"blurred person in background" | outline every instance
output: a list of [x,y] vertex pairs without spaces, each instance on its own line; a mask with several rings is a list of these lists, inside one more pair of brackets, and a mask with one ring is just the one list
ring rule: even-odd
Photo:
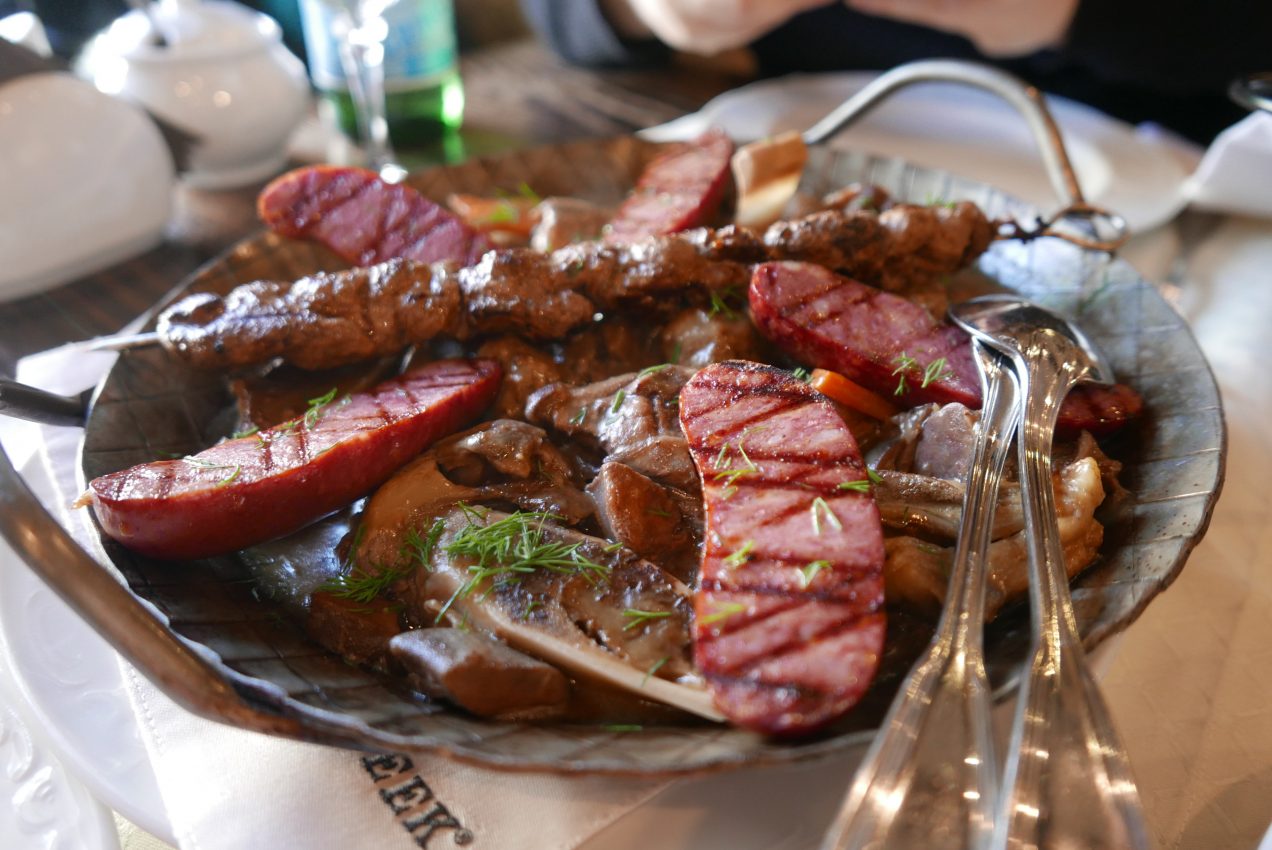
[[560,56],[574,63],[595,66],[649,65],[669,61],[675,50],[706,56],[741,47],[749,48],[761,75],[841,70],[880,70],[918,59],[951,58],[991,62],[1047,92],[1079,100],[1132,123],[1153,121],[1204,144],[1246,113],[1226,98],[1227,85],[1240,74],[1272,68],[1272,2],[1238,0],[941,0],[537,0],[521,0],[529,23]]

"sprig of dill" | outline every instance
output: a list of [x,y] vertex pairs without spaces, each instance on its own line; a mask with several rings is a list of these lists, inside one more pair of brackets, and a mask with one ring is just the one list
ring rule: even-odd
[[809,563],[800,569],[801,579],[801,586],[805,588],[809,587],[819,573],[824,569],[830,567],[830,562],[826,560],[816,560]]
[[439,622],[456,600],[468,595],[488,580],[492,582],[486,593],[498,587],[518,582],[523,575],[543,570],[564,574],[585,575],[594,580],[609,573],[610,567],[591,560],[581,553],[582,542],[569,543],[545,541],[545,524],[550,520],[562,520],[561,516],[545,512],[516,512],[488,524],[482,524],[487,514],[460,502],[469,524],[442,548],[448,555],[469,558],[477,562],[466,568],[470,578],[455,590],[436,617]]
[[653,365],[644,368],[637,373],[637,379],[642,378],[654,374],[667,368],[674,364],[671,363],[663,363],[659,364]]
[[743,603],[735,602],[714,604],[712,613],[701,619],[701,623],[705,625],[714,624],[745,610],[747,606]]
[[312,430],[321,418],[325,409],[334,399],[338,390],[333,386],[328,392],[322,395],[308,400],[308,407],[302,418],[303,424],[306,430]]
[[946,357],[941,357],[929,363],[925,368],[920,387],[925,388],[935,381],[944,380],[952,377],[953,373],[952,369],[948,368]]
[[727,568],[734,569],[741,566],[750,560],[751,554],[755,547],[755,540],[749,539],[722,561]]
[[432,556],[437,543],[445,528],[445,521],[439,517],[434,522],[427,532],[421,536],[419,529],[413,528],[408,530],[402,548],[402,554],[406,557],[412,558],[426,568],[430,568]]
[[631,608],[627,608],[622,612],[623,616],[631,620],[623,626],[623,631],[631,630],[644,625],[654,620],[667,618],[671,616],[672,612],[668,610],[662,610],[654,611]]
[[653,676],[670,660],[670,656],[664,656],[654,663],[646,672],[642,679],[640,687],[644,687],[648,680]]
[[737,309],[730,304],[730,300],[736,300],[740,298],[740,292],[738,286],[728,286],[718,290],[714,290],[709,293],[709,316],[723,315],[727,319],[736,318],[739,314]]
[[214,484],[215,487],[223,487],[233,482],[241,474],[241,464],[221,464],[217,462],[194,456],[180,457],[181,462],[194,468],[208,470],[231,470],[226,476]]
[[843,525],[823,497],[819,496],[813,500],[809,510],[814,534],[820,536],[821,532],[821,517],[825,518],[826,522],[839,531],[843,531]]

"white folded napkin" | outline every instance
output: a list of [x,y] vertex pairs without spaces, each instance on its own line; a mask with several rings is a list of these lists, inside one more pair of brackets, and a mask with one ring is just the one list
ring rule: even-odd
[[1184,192],[1193,206],[1214,211],[1272,218],[1272,114],[1256,111],[1224,131],[1214,140],[1186,184]]
[[[550,850],[574,848],[671,784],[666,781],[602,777],[571,777],[486,770],[434,757],[363,754],[248,732],[197,717],[176,705],[123,659],[119,661],[176,841],[183,850],[307,847],[311,850],[347,850],[354,847],[409,848],[466,845],[504,850]],[[75,496],[76,432],[9,422],[0,426],[11,452],[27,458],[23,474],[41,479],[33,489],[48,496],[47,507],[99,560],[105,557],[85,523],[67,507]],[[21,360],[17,378],[69,393],[94,383],[113,361],[113,355],[87,358],[74,350],[58,349]]]

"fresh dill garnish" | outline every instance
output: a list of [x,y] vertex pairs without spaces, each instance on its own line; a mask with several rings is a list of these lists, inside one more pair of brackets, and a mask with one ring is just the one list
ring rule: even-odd
[[529,619],[531,613],[542,605],[539,600],[531,600],[523,611],[520,618],[524,621]]
[[400,569],[384,569],[374,574],[357,573],[353,570],[330,577],[318,590],[346,600],[365,604],[373,602],[379,597],[394,583],[410,574],[413,567]]
[[612,553],[621,550],[625,544],[617,541],[604,547],[603,551],[607,553]]
[[651,515],[667,518],[671,518],[673,515],[668,511],[652,507],[650,508],[646,508],[645,513]]
[[814,499],[810,507],[810,515],[814,534],[819,536],[821,532],[821,518],[824,517],[827,522],[837,530],[842,531],[843,527],[842,523],[832,510],[824,498],[820,496]]
[[626,392],[621,389],[616,392],[612,405],[608,411],[612,414],[616,414],[624,402],[626,397]]
[[241,464],[224,464],[194,456],[182,456],[179,461],[189,466],[203,470],[229,470],[228,474],[213,485],[216,487],[223,487],[235,481],[241,472]]
[[682,352],[682,343],[677,342],[673,348],[673,351],[670,360],[671,364],[679,364]]
[[337,391],[337,387],[332,387],[328,392],[322,395],[308,400],[308,408],[303,416],[303,423],[306,430],[312,429],[318,422],[324,410],[335,398]]
[[728,286],[709,293],[710,304],[708,312],[709,316],[723,315],[727,319],[732,319],[738,317],[738,310],[729,304],[730,300],[735,300],[739,298],[739,290],[737,286]]
[[650,678],[654,675],[670,660],[670,656],[664,656],[653,664],[646,672],[642,679],[640,687],[643,688]]
[[739,437],[735,447],[742,460],[742,465],[726,468],[726,464],[730,463],[731,451],[730,445],[726,442],[722,445],[712,464],[717,471],[712,478],[717,481],[724,481],[726,485],[726,490],[735,486],[737,480],[742,477],[759,474],[759,468],[749,457],[744,446],[744,440],[747,433],[750,429],[746,429]]
[[801,581],[801,586],[805,588],[809,587],[819,573],[830,566],[830,562],[826,560],[816,560],[809,563],[800,569]]
[[605,731],[617,733],[621,733],[638,732],[643,730],[643,726],[639,724],[610,724],[600,727]]
[[536,203],[540,202],[541,198],[529,185],[527,182],[523,181],[518,185],[517,191],[520,196]]
[[437,615],[438,623],[456,600],[470,594],[488,579],[492,582],[486,593],[498,587],[517,583],[522,575],[544,570],[565,574],[582,575],[593,578],[609,574],[610,567],[591,560],[580,552],[583,543],[548,542],[544,539],[546,522],[562,517],[551,513],[517,511],[487,525],[479,524],[487,515],[461,502],[459,506],[470,522],[443,549],[448,555],[470,558],[477,562],[468,567],[469,580],[457,588]]
[[709,625],[723,620],[745,610],[747,606],[743,603],[735,602],[718,603],[713,606],[713,612],[701,620],[702,624]]
[[871,492],[873,485],[879,484],[883,482],[883,478],[875,471],[867,467],[866,470],[867,478],[863,479],[842,482],[838,484],[836,489],[867,493]]
[[573,425],[581,425],[585,420],[587,413],[587,407],[581,407],[569,421]]
[[748,539],[736,550],[724,559],[723,563],[727,567],[731,569],[739,567],[749,561],[751,554],[755,547],[755,541],[752,539]]
[[926,388],[934,382],[951,378],[954,374],[945,357],[937,358],[924,366],[904,351],[892,361],[898,365],[893,371],[892,375],[899,375],[898,384],[893,394],[899,396],[909,391],[907,378],[914,377],[920,380],[921,388]]
[[664,610],[652,611],[633,608],[627,608],[622,612],[623,616],[631,620],[623,626],[623,631],[634,629],[646,624],[651,621],[666,618],[671,616],[672,612]]
[[811,372],[807,369],[803,367],[798,367],[791,371],[792,378],[799,381],[807,383],[811,378]]
[[193,456],[180,456],[181,463],[200,469],[216,470],[221,469],[230,469],[234,465],[228,464],[223,464],[210,460]]
[[953,371],[947,367],[947,361],[945,357],[941,357],[931,362],[925,367],[921,384],[921,388],[925,388],[935,381],[944,380],[953,377]]
[[654,374],[667,368],[673,364],[670,363],[662,363],[646,367],[638,372],[637,377],[642,378]]
[[728,485],[721,492],[721,497],[726,500],[730,498],[738,491],[738,487],[735,485]]
[[248,428],[236,431],[231,434],[231,439],[237,439],[244,438],[258,434],[260,430],[259,426],[252,425]]
[[894,395],[901,396],[908,391],[907,378],[907,372],[917,368],[919,364],[916,360],[903,351],[892,361],[898,364],[897,368],[893,370],[892,375],[900,375],[898,385],[894,391]]
[[408,529],[402,549],[402,555],[416,559],[418,563],[426,568],[430,567],[433,552],[439,539],[445,528],[445,523],[443,519],[437,518],[427,532],[421,536],[419,529],[415,528]]

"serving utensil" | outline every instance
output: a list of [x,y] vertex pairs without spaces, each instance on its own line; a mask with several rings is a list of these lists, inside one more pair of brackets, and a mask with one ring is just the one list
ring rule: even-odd
[[1019,391],[1011,368],[977,339],[972,346],[981,374],[984,402],[976,435],[946,603],[932,643],[911,669],[860,768],[841,810],[822,844],[822,850],[845,850],[849,848],[984,848],[990,837],[998,788],[991,727],[991,693],[985,671],[982,642],[986,566],[997,494],[1012,435],[1020,416]]
[[999,351],[1012,362],[1024,403],[1017,441],[1030,574],[1030,596],[1034,635],[1028,675],[1021,688],[1005,771],[1002,803],[994,830],[992,847],[1049,848],[1148,848],[1147,832],[1138,794],[1127,759],[1086,660],[1070,594],[1052,484],[1052,440],[1061,403],[1073,387],[1083,381],[1109,382],[1113,373],[1096,349],[1076,326],[1056,314],[1015,295],[993,295],[952,306],[950,316],[977,339]]

